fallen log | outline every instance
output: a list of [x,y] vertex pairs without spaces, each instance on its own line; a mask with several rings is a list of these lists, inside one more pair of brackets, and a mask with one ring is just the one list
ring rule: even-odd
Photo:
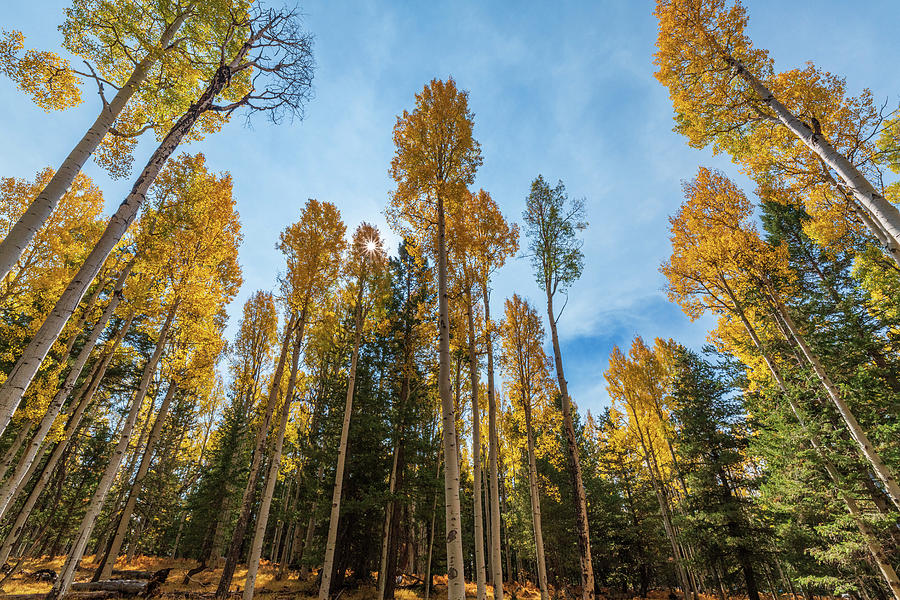
[[150,584],[150,580],[126,580],[102,580],[94,582],[77,582],[72,584],[72,590],[79,591],[106,591],[126,595],[147,595],[148,588]]
[[144,580],[150,580],[156,571],[136,570],[124,570],[114,569],[110,578],[111,580],[121,579]]
[[146,597],[152,596],[167,578],[172,569],[167,568],[152,572],[147,571],[141,572],[150,575],[145,579],[115,579],[73,583],[72,589],[78,591],[107,591],[122,595],[140,595]]

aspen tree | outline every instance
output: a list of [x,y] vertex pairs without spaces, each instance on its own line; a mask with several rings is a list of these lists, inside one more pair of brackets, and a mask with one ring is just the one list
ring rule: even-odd
[[229,114],[245,106],[252,112],[266,111],[274,119],[287,113],[299,114],[308,95],[312,74],[310,37],[298,30],[295,13],[257,8],[248,17],[239,19],[235,16],[221,39],[216,40],[221,52],[216,73],[205,82],[203,91],[171,128],[153,153],[125,199],[111,218],[104,232],[39,329],[20,356],[7,379],[0,388],[0,432],[5,429],[41,363],[110,253],[126,232],[142,204],[148,190],[169,157],[206,112]]
[[[216,27],[234,3],[225,1],[205,2],[201,8],[196,0],[173,0],[158,4],[137,0],[133,3],[110,3],[97,0],[74,0],[62,28],[66,48],[89,62],[89,72],[80,73],[53,54],[30,51],[21,58],[8,53],[12,59],[4,71],[43,108],[71,105],[81,98],[75,85],[79,77],[95,80],[102,104],[98,116],[53,174],[0,244],[0,278],[4,278],[40,228],[54,211],[59,201],[87,161],[110,133],[124,140],[135,137],[143,130],[172,123],[191,102],[191,98],[153,85],[169,80],[172,71],[177,71],[182,84],[198,83],[197,67],[205,57],[196,56],[194,61],[186,60],[189,56],[203,53],[204,37],[221,33]],[[144,113],[146,123],[137,122],[128,127],[119,118],[128,116],[132,122],[139,113]],[[117,162],[130,162],[130,156],[121,155],[107,165]],[[104,91],[107,86],[115,90],[115,95],[108,101]],[[21,34],[13,32],[11,39],[21,45]],[[136,93],[140,107],[134,110],[132,99]],[[53,101],[48,103],[48,87],[52,90]],[[159,102],[163,90],[167,101]],[[134,144],[126,142],[129,151]]]
[[284,436],[298,373],[298,362],[307,322],[333,287],[339,271],[341,255],[345,245],[343,238],[345,228],[338,211],[333,204],[311,200],[306,203],[299,222],[288,228],[282,235],[279,247],[286,255],[288,270],[282,282],[282,288],[289,310],[299,315],[287,391],[283,400],[278,430],[275,434],[275,448],[269,467],[248,563],[248,573],[244,589],[244,599],[249,600],[253,596],[255,579],[258,569],[268,517],[280,465]]
[[448,596],[450,600],[464,600],[465,582],[461,532],[459,490],[459,458],[450,375],[450,354],[447,241],[447,214],[456,211],[481,162],[480,146],[472,136],[474,118],[468,107],[467,92],[459,91],[454,80],[443,81],[434,79],[416,97],[416,107],[412,112],[404,111],[394,127],[395,154],[389,171],[398,187],[392,193],[387,213],[392,225],[420,242],[421,248],[436,258],[437,270],[439,314],[439,387],[442,411],[446,510],[445,514],[448,576]]
[[859,98],[844,98],[844,81],[818,71],[813,66],[777,75],[767,51],[754,46],[745,31],[749,19],[741,2],[728,0],[658,0],[655,13],[660,23],[656,55],[657,79],[668,87],[676,112],[676,129],[687,136],[695,147],[712,144],[716,150],[725,150],[750,170],[764,178],[762,171],[776,167],[808,184],[811,178],[832,185],[840,196],[842,190],[858,208],[860,217],[900,265],[900,211],[886,199],[879,187],[872,183],[874,175],[865,157],[872,154],[866,130],[875,128],[880,121],[868,91]]
[[[490,279],[493,272],[503,266],[508,256],[514,254],[518,248],[518,226],[508,224],[490,194],[482,189],[476,194],[470,194],[466,204],[466,210],[451,220],[454,261],[463,274],[466,289],[467,313],[471,313],[475,306],[472,300],[473,293],[481,296],[484,313],[484,335],[487,360],[488,435],[489,489],[489,548],[492,570],[491,576],[495,598],[502,599],[503,595],[502,583],[503,579],[500,549],[500,511],[499,488],[497,412],[494,384],[493,328],[490,317]],[[474,347],[469,360],[474,363]],[[480,502],[476,506],[476,515],[479,509]],[[481,469],[476,470],[476,480]],[[474,330],[471,335],[474,343]],[[473,374],[473,387],[476,381]]]
[[567,457],[575,501],[574,507],[581,563],[582,600],[593,600],[595,587],[588,524],[587,503],[578,448],[571,411],[571,402],[564,373],[557,326],[560,316],[553,307],[558,293],[565,293],[580,275],[583,268],[582,242],[576,234],[585,228],[583,199],[570,200],[561,181],[552,189],[540,174],[532,183],[523,216],[532,264],[538,284],[546,295],[547,310],[564,423],[564,432],[567,442]]
[[[689,289],[696,289],[697,283],[675,275],[690,268],[705,269],[721,294],[725,294],[732,307],[744,287],[754,287],[767,294],[773,305],[773,318],[785,324],[788,336],[798,343],[804,357],[840,414],[847,429],[875,473],[881,480],[891,500],[900,509],[900,485],[858,422],[853,412],[808,344],[783,303],[773,281],[780,280],[789,282],[793,279],[786,264],[783,247],[770,247],[761,239],[749,219],[751,207],[748,199],[733,183],[720,173],[701,168],[693,181],[684,185],[688,200],[672,221],[674,257],[663,269],[664,274],[672,272],[673,298],[686,295]],[[689,239],[697,245],[693,249],[683,246]],[[689,304],[696,310],[703,304],[696,300]]]
[[511,381],[510,388],[524,414],[528,468],[529,492],[539,587],[541,600],[549,600],[548,581],[541,518],[540,493],[535,456],[535,442],[532,421],[533,404],[542,389],[548,385],[547,358],[542,347],[545,334],[536,310],[516,294],[506,300],[504,316],[501,329],[503,351],[501,362],[505,372]]
[[[686,201],[677,215],[671,219],[673,255],[660,269],[667,278],[670,298],[679,304],[689,317],[697,318],[707,310],[737,318],[761,356],[778,389],[802,427],[806,428],[806,418],[802,409],[789,391],[777,362],[748,316],[748,306],[740,299],[744,288],[755,283],[749,276],[751,271],[763,272],[782,281],[791,281],[791,274],[786,269],[786,262],[779,254],[779,248],[768,247],[755,233],[755,229],[748,222],[751,212],[749,201],[732,182],[719,173],[702,168],[694,181],[685,184]],[[809,440],[862,536],[882,575],[897,597],[900,592],[900,580],[885,556],[881,545],[863,516],[856,501],[845,489],[843,479],[817,435],[811,434]]]
[[[353,403],[356,372],[359,350],[366,319],[372,307],[373,292],[377,292],[378,280],[383,274],[386,263],[382,240],[377,228],[367,223],[363,223],[355,231],[350,246],[350,255],[346,267],[348,274],[353,277],[352,287],[355,287],[356,296],[353,308],[354,320],[353,345],[348,376],[347,392],[337,459],[329,523],[321,581],[318,593],[319,600],[327,600],[329,596],[336,548],[342,489]],[[367,295],[366,291],[367,282],[372,289]]]
[[135,242],[145,257],[142,268],[155,271],[157,279],[165,281],[166,291],[177,299],[182,315],[173,332],[174,345],[169,389],[157,413],[106,557],[98,570],[99,579],[109,579],[120,550],[145,477],[177,387],[184,384],[188,374],[211,370],[223,346],[216,318],[235,295],[241,283],[241,273],[237,261],[237,249],[242,237],[234,200],[230,175],[209,173],[204,155],[183,154],[168,164],[153,195],[155,213],[144,218],[151,223],[139,232]]

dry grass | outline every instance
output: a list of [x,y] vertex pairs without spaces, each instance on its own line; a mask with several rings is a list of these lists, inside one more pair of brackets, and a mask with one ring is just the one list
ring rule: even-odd
[[[182,583],[187,572],[198,564],[194,561],[140,556],[129,562],[121,558],[116,565],[116,569],[153,571],[165,568],[172,568],[167,581],[162,587],[156,598],[163,600],[183,599],[192,595],[209,598],[215,592],[221,572],[221,566],[201,572],[193,576],[188,584]],[[288,598],[300,600],[316,598],[316,580],[312,575],[306,580],[299,580],[296,573],[290,573],[282,580],[276,580],[277,567],[263,560],[258,573],[256,587],[256,596],[270,600]],[[24,560],[18,572],[0,589],[0,599],[7,595],[44,593],[50,590],[51,583],[30,580],[29,574],[41,569],[49,569],[59,572],[65,557],[44,557]],[[523,584],[515,583],[506,586],[506,600],[540,600],[540,591],[530,583]],[[376,589],[369,583],[352,590],[347,590],[340,595],[340,600],[371,600],[377,597]],[[92,555],[83,560],[76,577],[76,581],[88,581],[97,565]],[[435,588],[430,598],[434,600],[447,600],[447,576],[434,576]],[[396,600],[422,600],[421,590],[402,588],[395,591]],[[247,571],[245,567],[240,567],[235,571],[231,591],[238,591],[243,589]],[[651,600],[668,600],[668,590],[652,590],[648,595]],[[466,583],[466,598],[476,598],[476,583]],[[551,598],[572,600],[572,596],[566,593],[554,594],[551,589]],[[487,593],[488,599],[493,600],[493,589],[488,585]],[[703,597],[702,600],[718,600],[714,597]]]
[[[167,581],[162,587],[159,598],[174,598],[177,591],[179,597],[184,597],[184,593],[211,594],[215,591],[222,568],[206,570],[193,576],[188,584],[182,584],[185,574],[198,563],[192,560],[178,560],[140,556],[129,562],[121,558],[116,564],[117,569],[154,571],[165,568],[172,568]],[[257,595],[290,595],[296,598],[313,598],[315,594],[315,580],[299,581],[295,574],[280,581],[276,580],[277,569],[264,560],[260,567],[256,584]],[[47,582],[35,582],[28,575],[40,569],[50,569],[59,572],[65,557],[44,557],[23,561],[19,571],[0,590],[0,596],[16,594],[42,593],[50,590],[51,584]],[[88,581],[97,565],[93,556],[87,556],[82,562],[77,574],[76,581]],[[242,590],[247,572],[245,567],[239,567],[234,574],[232,590]]]

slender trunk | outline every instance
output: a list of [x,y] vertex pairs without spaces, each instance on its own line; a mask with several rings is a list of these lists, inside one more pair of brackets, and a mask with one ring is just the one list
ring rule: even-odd
[[[492,532],[492,524],[490,510],[490,504],[491,500],[488,493],[489,487],[488,480],[488,469],[483,467],[481,470],[482,480],[482,488],[483,496],[482,505],[487,507],[484,513],[486,540],[488,551],[486,555],[487,559],[486,572],[486,585],[493,587],[493,571],[492,554],[489,550],[493,547]],[[485,448],[481,447],[481,455],[485,456]]]
[[[887,557],[881,544],[860,509],[854,497],[847,492],[843,482],[843,478],[829,457],[828,452],[821,443],[817,435],[809,433],[809,440],[833,483],[835,489],[841,497],[863,538],[885,581],[892,591],[895,600],[900,600],[900,579]],[[733,304],[733,310],[738,316],[757,350],[762,356],[779,390],[787,401],[793,413],[804,430],[809,430],[807,423],[802,411],[789,391],[779,369],[769,355],[753,327],[746,316],[741,305],[726,281],[721,279],[726,291]]]
[[151,461],[156,444],[160,437],[167,417],[168,411],[175,394],[177,385],[173,380],[169,385],[166,395],[159,409],[153,426],[146,443],[138,469],[131,486],[125,506],[122,511],[111,544],[103,561],[98,569],[99,579],[108,579],[112,576],[112,572],[117,558],[120,552],[144,479],[149,471]]
[[335,476],[328,532],[320,586],[318,592],[318,600],[327,600],[331,592],[331,580],[334,567],[334,559],[337,541],[341,499],[353,401],[357,364],[363,324],[363,303],[365,283],[365,274],[363,270],[358,279],[358,291],[356,300],[354,326],[354,343],[348,377],[348,384]]
[[[39,477],[18,513],[14,522],[0,550],[0,565],[6,562],[17,538],[21,533],[40,495],[44,490],[59,462],[74,438],[75,433],[81,422],[84,412],[91,401],[119,344],[130,328],[133,317],[133,312],[119,330],[102,359],[97,364],[76,394],[79,399],[68,421],[62,440],[56,444],[50,457],[44,466]],[[23,491],[27,482],[41,461],[34,461],[30,472],[26,474],[15,493],[12,502]]]
[[[426,565],[425,588],[425,600],[429,600],[433,583],[432,566],[433,551],[434,545],[438,494],[434,495],[429,533],[428,549]],[[437,462],[437,469],[436,478],[439,476],[440,468],[442,461],[440,455]]]
[[[485,327],[487,357],[488,431],[488,453],[489,471],[491,540],[492,542],[490,550],[491,555],[493,591],[495,600],[503,600],[504,595],[503,584],[503,574],[501,558],[500,533],[501,522],[498,460],[499,452],[499,438],[497,420],[497,409],[494,382],[493,332],[490,314],[490,301],[488,288],[486,282],[482,287]],[[509,563],[506,570],[509,571]]]
[[[513,575],[511,554],[508,525],[505,519],[503,521],[503,533],[505,545],[505,549],[506,571],[509,584],[514,580]],[[503,514],[508,514],[507,509],[507,497],[505,477],[504,478],[502,490]],[[495,582],[495,590],[498,586],[501,591],[503,583],[501,579],[499,586]]]
[[4,454],[2,464],[0,467],[0,479],[2,481],[19,452],[34,423],[31,419],[27,419],[22,422],[19,430],[16,436],[7,450]]
[[534,447],[534,438],[532,425],[531,404],[530,399],[523,397],[523,406],[525,418],[529,472],[529,488],[537,566],[539,587],[541,600],[549,600],[547,575],[541,519],[540,494],[537,477],[537,471]]
[[377,587],[377,600],[385,600],[385,595],[387,578],[389,577],[387,566],[388,562],[389,542],[392,533],[393,509],[395,502],[394,496],[396,485],[400,446],[399,438],[395,443],[393,454],[391,471],[389,481],[389,492],[390,498],[385,509],[385,517],[383,530],[381,554],[379,565]]
[[478,365],[475,344],[473,309],[471,290],[467,290],[467,300],[466,311],[468,338],[468,353],[472,402],[472,417],[473,425],[472,444],[474,515],[474,538],[476,585],[476,600],[484,600],[486,596],[486,585],[485,580],[486,574],[484,550],[484,535],[482,497],[481,433],[480,424],[480,408],[478,400]]
[[[169,157],[202,114],[209,109],[217,95],[230,84],[233,65],[225,65],[219,68],[198,100],[192,104],[173,126],[153,153],[125,199],[111,218],[105,230],[84,262],[36,333],[18,359],[7,379],[0,388],[0,434],[5,429],[47,353],[53,345],[112,250],[120,241],[136,216],[150,187]],[[246,42],[232,64],[236,65],[250,48]]]
[[120,273],[112,295],[100,318],[93,328],[60,388],[48,406],[39,426],[13,474],[0,489],[0,519],[5,515],[13,500],[16,490],[32,466],[47,435],[74,387],[96,344],[122,298],[122,288],[135,262],[131,261]]
[[[285,534],[283,548],[278,558],[279,564],[279,569],[276,579],[281,580],[287,573],[288,564],[293,553],[293,545],[297,540],[297,532],[299,529],[299,523],[296,517],[296,508],[299,501],[300,491],[300,481],[298,475],[296,482],[292,479],[288,481],[288,486],[293,492],[290,496],[285,513],[285,518],[288,522],[288,526]],[[296,451],[293,458],[297,458]]]
[[263,420],[256,434],[254,446],[248,478],[242,497],[241,510],[233,532],[225,563],[216,592],[216,598],[223,598],[228,595],[234,572],[238,562],[251,512],[265,445],[280,387],[288,351],[298,315],[292,313],[285,327],[284,339],[276,369],[273,378]]
[[[315,517],[318,507],[318,494],[313,502],[310,512],[304,539],[296,558],[297,562],[302,562],[304,552],[312,543],[315,526]],[[324,474],[324,466],[320,465],[318,469],[316,482],[318,486],[321,481]],[[309,574],[309,570],[308,565],[301,565],[301,579],[305,579]]]
[[243,591],[243,600],[253,600],[255,586],[270,509],[280,467],[285,433],[295,390],[300,355],[307,312],[304,307],[298,324],[295,343],[292,355],[292,361],[288,384],[282,403],[279,426],[276,434],[274,450],[269,466],[262,498],[247,566],[248,570]]
[[[68,190],[86,162],[107,134],[136,90],[141,86],[158,57],[153,54],[149,54],[136,65],[129,77],[109,103],[105,103],[94,122],[64,160],[46,185],[0,243],[0,280],[5,278],[40,228],[54,211],[59,201]],[[192,9],[193,3],[180,13],[160,36],[159,45],[163,52],[168,51],[175,36]]]
[[665,532],[669,540],[682,592],[685,598],[692,592],[687,572],[684,567],[678,543],[672,522],[665,493],[662,487],[662,482],[658,479],[655,461],[645,439],[643,430],[634,407],[629,401],[628,407],[631,411],[639,438],[645,463],[647,467],[652,486],[657,497]]
[[[411,390],[411,375],[414,368],[413,359],[411,314],[413,306],[411,299],[411,279],[408,275],[405,281],[406,293],[404,308],[403,360],[395,428],[396,440],[389,487],[391,497],[386,508],[385,519],[385,528],[378,584],[378,600],[394,600],[396,586],[395,579],[397,570],[401,519],[401,503],[398,496],[402,483],[403,474],[405,467],[405,443],[407,414]],[[412,528],[410,527],[410,546],[412,543]],[[410,568],[415,570],[415,565],[411,563]]]
[[162,355],[178,305],[176,301],[169,310],[165,322],[160,330],[156,346],[145,367],[139,387],[135,393],[127,416],[122,426],[118,443],[111,457],[88,506],[77,535],[57,580],[48,595],[46,600],[56,600],[65,596],[69,591],[74,580],[76,570],[79,565],[93,528],[108,492],[118,471],[128,447],[136,420],[151,380]]
[[856,419],[852,411],[816,356],[806,342],[786,308],[774,291],[770,290],[777,312],[799,347],[846,424],[847,429],[876,474],[884,485],[887,493],[896,507],[900,509],[900,485],[883,460]]
[[445,510],[448,586],[448,600],[465,600],[465,589],[464,560],[461,531],[461,511],[459,493],[459,455],[458,450],[455,413],[450,378],[449,308],[447,281],[448,266],[445,234],[446,224],[443,198],[438,195],[438,229],[437,233],[439,316],[439,391],[441,402],[443,428],[442,432],[444,456]]
[[884,198],[858,169],[844,156],[838,152],[818,129],[813,130],[789,111],[760,80],[731,55],[723,54],[722,58],[753,90],[762,102],[771,108],[779,121],[808,147],[820,157],[823,162],[837,174],[860,204],[886,232],[889,238],[888,250],[895,261],[900,265],[900,253],[898,247],[900,240],[900,210]]
[[594,578],[592,562],[586,499],[578,450],[566,381],[563,369],[556,319],[553,307],[553,297],[548,288],[547,297],[547,305],[557,377],[559,386],[567,448],[567,460],[575,499],[576,525],[581,563],[582,600],[594,600]]

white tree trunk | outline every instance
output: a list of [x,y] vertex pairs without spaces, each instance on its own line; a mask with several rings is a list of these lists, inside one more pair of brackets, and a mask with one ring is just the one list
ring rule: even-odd
[[292,361],[288,384],[282,404],[279,425],[276,434],[274,450],[269,466],[262,498],[248,560],[248,569],[243,592],[243,600],[252,600],[255,589],[255,584],[270,510],[281,462],[284,437],[294,394],[304,330],[306,319],[306,308],[300,318],[292,355]]
[[125,199],[111,218],[104,232],[35,335],[22,353],[6,380],[0,388],[0,435],[4,431],[44,358],[58,337],[108,256],[121,239],[136,216],[151,185],[170,156],[201,115],[211,106],[217,94],[227,86],[230,80],[230,69],[223,67],[214,76],[201,96],[173,126],[153,153]]
[[443,198],[438,196],[438,238],[437,242],[438,266],[439,322],[439,392],[441,400],[442,422],[442,434],[444,454],[445,511],[448,582],[448,600],[465,600],[465,585],[464,562],[461,531],[461,510],[459,494],[459,457],[456,427],[456,414],[450,378],[449,307],[447,284],[447,274],[446,223]]
[[537,477],[537,471],[534,447],[534,438],[532,425],[531,404],[530,399],[523,397],[523,406],[525,414],[525,418],[529,472],[529,489],[538,575],[540,594],[541,600],[549,600],[548,586],[544,546],[541,519],[540,494]]
[[498,455],[499,451],[499,438],[497,422],[497,410],[494,386],[493,335],[490,313],[489,294],[486,282],[482,288],[484,310],[487,353],[488,402],[489,474],[491,525],[491,533],[492,581],[495,600],[503,600],[503,577],[500,539],[501,521]]
[[27,419],[21,424],[20,429],[10,446],[4,454],[2,465],[0,468],[0,480],[3,480],[21,448],[33,425],[33,420]]
[[[91,373],[77,394],[79,401],[69,419],[62,440],[56,444],[37,481],[17,514],[16,518],[0,549],[0,564],[4,564],[8,559],[12,549],[35,505],[40,495],[43,491],[77,430],[83,415],[92,400],[94,395],[119,344],[129,329],[134,315],[132,313],[120,329],[103,358],[96,366],[96,371]],[[12,502],[23,491],[33,472],[39,465],[41,461],[34,461],[31,469],[23,479],[15,493]]]
[[396,490],[396,485],[399,454],[399,447],[400,441],[396,440],[393,455],[391,472],[389,482],[389,491],[391,498],[387,504],[385,512],[385,522],[383,530],[382,545],[378,575],[377,600],[384,600],[385,594],[387,569],[390,538],[394,504],[395,501],[393,497]]
[[581,563],[582,600],[594,600],[594,579],[588,521],[586,498],[577,442],[575,435],[570,401],[564,372],[558,335],[556,318],[553,307],[553,297],[548,286],[547,293],[547,305],[553,350],[564,423],[564,431],[567,441],[567,461],[572,481],[575,500],[576,525]]
[[149,470],[152,457],[156,444],[160,437],[167,417],[168,411],[178,386],[174,381],[170,381],[168,390],[160,407],[157,412],[157,416],[146,443],[137,472],[132,483],[126,503],[123,509],[111,544],[100,570],[99,579],[109,579],[121,549],[136,502],[144,480]]
[[[26,211],[18,220],[0,244],[0,280],[6,277],[36,233],[54,211],[59,201],[69,188],[87,160],[107,134],[130,99],[146,78],[151,67],[158,57],[149,55],[136,65],[128,79],[109,103],[104,105],[95,121],[61,164],[45,187],[32,202]],[[183,24],[190,11],[188,6],[160,36],[160,46],[164,51],[168,50],[174,37]]]
[[770,290],[776,308],[788,330],[800,348],[802,353],[812,368],[833,403],[842,417],[847,429],[876,474],[882,482],[888,495],[897,508],[900,508],[900,486],[858,422],[850,408],[816,356],[806,342],[805,338],[796,326],[788,311],[775,292]]
[[[880,195],[872,184],[846,157],[839,153],[821,133],[813,130],[789,111],[759,79],[745,68],[743,64],[730,55],[723,53],[722,58],[753,90],[762,102],[771,108],[779,121],[808,147],[819,156],[826,165],[835,171],[857,200],[894,242],[888,247],[895,262],[900,263],[900,258],[896,251],[900,242],[900,210]],[[877,237],[877,232],[872,230]]]
[[0,489],[0,518],[6,515],[18,487],[30,470],[47,435],[74,387],[76,382],[88,360],[93,349],[121,300],[122,287],[134,264],[132,260],[122,271],[116,283],[112,296],[98,321],[85,342],[62,385],[48,406],[35,434],[26,449],[11,477],[9,477]]
[[480,430],[480,409],[478,399],[478,366],[475,345],[475,339],[473,311],[473,303],[470,290],[467,294],[467,306],[468,346],[471,393],[472,397],[472,416],[473,428],[472,443],[474,514],[474,539],[477,600],[484,600],[486,596],[486,574],[484,550],[484,537],[482,495],[481,435]]
[[[900,579],[886,555],[882,545],[866,520],[855,499],[847,492],[841,475],[829,457],[827,449],[823,446],[817,435],[810,434],[809,439],[830,478],[852,517],[881,573],[885,581],[891,589],[895,600],[900,600]],[[802,411],[789,391],[780,371],[764,347],[754,328],[746,316],[741,305],[727,283],[723,281],[726,291],[733,304],[733,308],[757,350],[762,356],[777,386],[803,429],[810,431]]]
[[239,556],[250,515],[269,428],[279,393],[288,351],[297,320],[297,314],[292,312],[286,325],[284,337],[278,361],[271,384],[263,420],[256,433],[248,480],[243,492],[239,516],[233,532],[225,563],[216,592],[217,599],[227,597]]
[[48,593],[47,600],[57,600],[64,597],[69,591],[74,580],[76,570],[80,562],[97,518],[102,508],[107,494],[115,478],[128,447],[133,429],[150,382],[162,355],[177,308],[175,303],[169,310],[165,321],[159,333],[157,343],[153,353],[147,362],[138,388],[135,393],[127,416],[122,426],[118,443],[91,499],[75,540],[72,545],[66,560],[50,593]]
[[486,282],[482,288],[484,310],[487,353],[488,434],[489,446],[488,453],[489,467],[491,546],[492,581],[495,600],[503,600],[503,574],[501,560],[501,523],[498,454],[499,454],[499,438],[497,422],[497,410],[494,386],[493,335],[490,313],[489,292]]
[[318,592],[318,600],[328,600],[330,595],[331,575],[333,568],[339,521],[342,490],[352,410],[357,364],[363,324],[362,305],[365,282],[361,275],[358,282],[358,291],[355,312],[355,323],[354,342],[348,379],[348,385],[336,469],[331,510],[320,586]]

